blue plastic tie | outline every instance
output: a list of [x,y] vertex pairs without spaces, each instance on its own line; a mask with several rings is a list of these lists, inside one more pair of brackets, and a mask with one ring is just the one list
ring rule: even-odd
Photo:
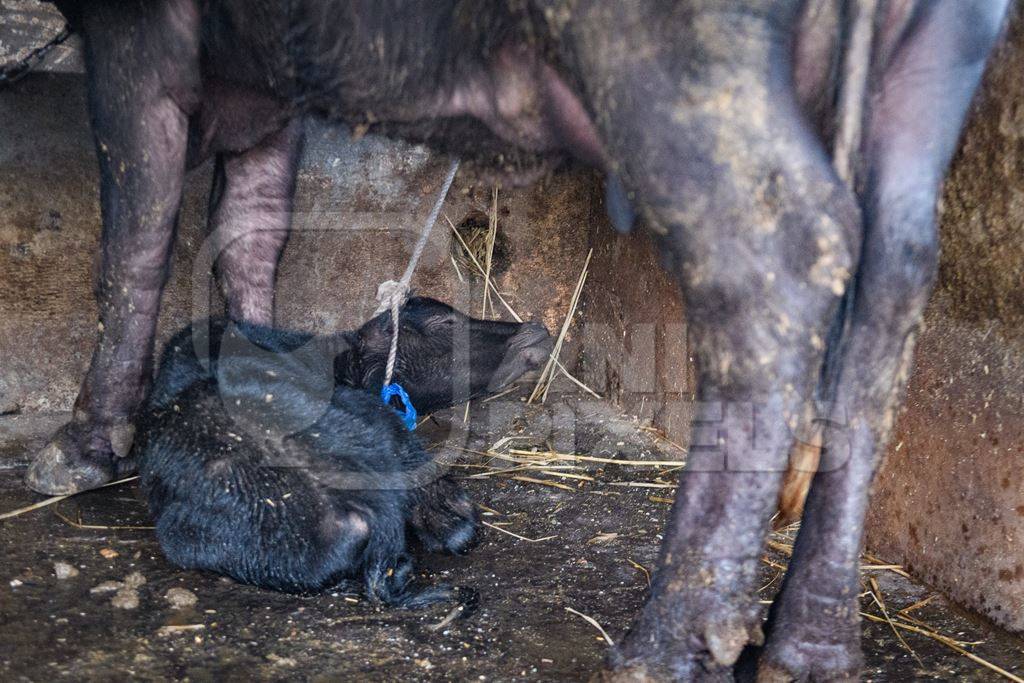
[[396,396],[402,401],[405,411],[394,408],[402,418],[407,429],[411,431],[415,430],[418,420],[417,412],[412,403],[408,394],[400,384],[392,383],[382,387],[381,394],[381,398],[385,405],[391,406],[391,398]]

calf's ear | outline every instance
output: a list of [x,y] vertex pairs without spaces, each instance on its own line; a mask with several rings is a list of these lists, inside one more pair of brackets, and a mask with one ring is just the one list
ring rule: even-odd
[[356,381],[352,376],[352,368],[358,348],[358,334],[346,331],[332,334],[324,338],[325,344],[325,357],[333,359],[333,370],[336,383],[343,384]]

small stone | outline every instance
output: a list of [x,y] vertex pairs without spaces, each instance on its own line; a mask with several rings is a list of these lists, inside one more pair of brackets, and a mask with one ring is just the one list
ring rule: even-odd
[[282,657],[272,653],[267,655],[266,654],[266,659],[274,665],[276,666],[289,667],[294,667],[298,664],[296,660],[290,657]]
[[111,605],[116,608],[128,610],[136,609],[139,605],[139,596],[137,591],[132,588],[125,587],[117,591],[117,592],[111,600]]
[[119,553],[115,550],[111,548],[102,548],[99,552],[104,558],[109,559],[113,559],[119,556]]
[[57,580],[65,580],[79,575],[79,571],[77,568],[66,562],[59,561],[54,563],[54,570]]
[[124,587],[124,583],[119,581],[106,581],[97,585],[90,589],[90,594],[99,594],[110,593],[118,591]]
[[618,538],[619,534],[616,532],[602,532],[587,541],[588,544],[605,544],[613,541]]
[[198,601],[197,596],[192,592],[184,588],[174,587],[168,590],[164,596],[165,600],[169,603],[172,608],[179,609],[188,608],[194,606]]
[[131,589],[136,589],[145,584],[147,580],[141,572],[135,571],[126,576],[124,580],[125,586]]
[[[184,624],[182,625],[167,625],[159,628],[156,633],[158,637],[168,637],[201,631],[205,629],[205,624]],[[201,642],[200,636],[196,636],[196,642]]]

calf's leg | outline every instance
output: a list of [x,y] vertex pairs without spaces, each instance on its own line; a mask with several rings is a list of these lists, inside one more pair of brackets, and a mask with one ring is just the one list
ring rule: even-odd
[[32,489],[47,494],[66,494],[95,487],[135,469],[128,456],[132,440],[131,416],[144,395],[148,383],[160,296],[167,275],[185,168],[187,117],[184,109],[193,96],[198,70],[198,15],[191,2],[168,0],[148,3],[87,2],[78,7],[88,69],[89,104],[101,175],[102,261],[96,292],[100,316],[98,339],[87,375],[76,399],[72,421],[60,428],[31,464],[25,480]]
[[810,396],[821,361],[826,333],[847,282],[860,221],[855,200],[835,177],[823,149],[799,114],[792,85],[789,36],[800,2],[783,1],[754,3],[722,0],[664,5],[608,1],[577,11],[572,39],[598,125],[620,173],[646,211],[648,223],[665,237],[684,293],[698,365],[698,409],[687,469],[682,474],[648,601],[612,660],[612,678],[668,680],[725,677],[746,643],[759,640],[760,613],[755,593],[759,558],[784,471],[793,428]]
[[[934,215],[938,192],[969,104],[1001,24],[1007,2],[984,0],[944,0],[922,3],[913,16],[889,17],[880,25],[908,27],[897,39],[879,35],[863,153],[865,236],[860,264],[855,276],[847,328],[838,348],[840,364],[824,461],[814,479],[805,508],[804,519],[781,595],[773,608],[772,624],[758,674],[761,680],[818,680],[855,679],[860,668],[859,563],[869,486],[890,431],[908,371],[914,336],[931,288],[938,260],[938,241]],[[909,13],[911,2],[901,8]]]

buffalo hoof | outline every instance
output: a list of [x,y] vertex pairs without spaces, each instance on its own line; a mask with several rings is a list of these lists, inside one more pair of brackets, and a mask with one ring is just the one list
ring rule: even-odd
[[88,441],[85,428],[75,423],[70,423],[59,428],[47,444],[36,455],[25,476],[26,485],[33,490],[46,495],[67,495],[96,488],[135,471],[134,462],[126,458],[116,457],[112,452],[84,447],[82,443]]
[[791,681],[858,681],[863,662],[860,640],[859,606],[856,598],[837,598],[832,595],[822,595],[820,590],[803,590],[803,586],[795,583],[788,586],[777,599],[769,620],[767,641],[757,661],[757,682],[762,683],[781,683]]
[[783,636],[777,639],[770,637],[768,644],[761,656],[757,669],[757,683],[787,683],[791,681],[808,681],[851,682],[860,680],[862,661],[859,639],[846,643],[836,643],[807,642],[797,637]]
[[764,644],[758,607],[715,592],[696,588],[685,591],[673,586],[667,591],[652,595],[637,621],[618,647],[610,653],[603,681],[734,681],[734,666],[747,646]]

